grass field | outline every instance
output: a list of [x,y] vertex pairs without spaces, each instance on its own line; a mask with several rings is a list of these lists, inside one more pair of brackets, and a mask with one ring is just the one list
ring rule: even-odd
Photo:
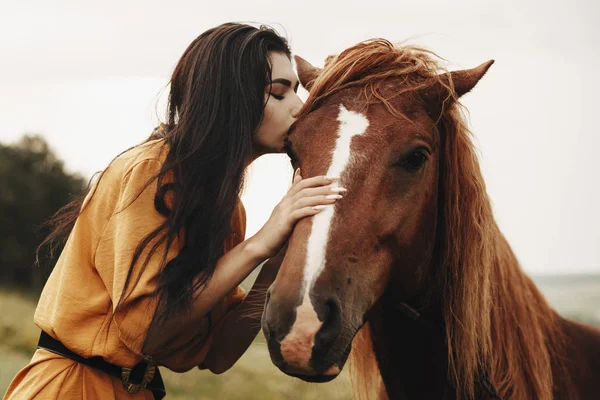
[[[310,384],[282,374],[271,362],[262,335],[260,333],[254,343],[233,368],[221,375],[214,375],[207,371],[193,370],[182,375],[162,369],[168,393],[167,399],[178,400],[190,399],[209,400],[219,399],[236,400],[253,400],[326,399],[339,400],[352,398],[349,380],[346,374],[329,383],[323,384]],[[1,290],[0,295],[0,355],[0,394],[3,394],[14,376],[29,360],[34,351],[40,331],[33,323],[33,314],[35,307],[35,300],[9,290]],[[535,280],[553,306],[564,316],[600,326],[600,275],[588,276],[565,276],[537,277]]]

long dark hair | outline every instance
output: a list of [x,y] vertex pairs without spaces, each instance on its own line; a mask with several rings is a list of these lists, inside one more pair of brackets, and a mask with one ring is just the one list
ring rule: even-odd
[[[143,251],[149,244],[154,243],[144,261],[143,267],[160,246],[165,246],[156,294],[163,317],[188,308],[212,274],[219,258],[224,255],[226,238],[231,234],[232,219],[243,184],[245,167],[252,154],[252,137],[262,120],[265,103],[265,88],[271,80],[270,54],[276,52],[291,56],[287,41],[270,28],[234,23],[226,23],[203,33],[190,44],[178,62],[171,79],[166,123],[162,134],[169,148],[164,164],[156,176],[147,183],[146,187],[156,180],[155,208],[165,216],[165,221],[139,243],[135,251],[123,291],[127,291],[133,267],[139,260]],[[39,247],[66,238],[72,229],[81,209],[83,197],[60,209],[50,222],[54,229]],[[167,263],[167,251],[183,231],[183,240],[179,254]],[[166,201],[167,192],[173,195],[172,205]],[[173,182],[167,180],[167,173],[173,177]]]

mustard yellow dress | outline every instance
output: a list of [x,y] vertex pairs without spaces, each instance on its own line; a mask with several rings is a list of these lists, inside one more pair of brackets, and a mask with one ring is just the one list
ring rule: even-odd
[[[142,347],[157,306],[152,294],[156,286],[164,246],[159,248],[143,269],[143,262],[136,263],[129,282],[137,282],[115,311],[115,305],[119,302],[132,257],[139,241],[162,223],[165,218],[154,209],[155,180],[138,195],[150,178],[160,170],[168,149],[162,138],[141,145],[119,156],[106,170],[96,187],[93,196],[89,196],[60,257],[41,295],[34,317],[36,325],[70,349],[84,358],[100,356],[107,362],[124,367],[132,367],[142,359]],[[42,349],[38,349],[29,364],[19,372],[10,385],[3,399],[104,399],[153,399],[152,393],[147,389],[133,395],[125,391],[120,380],[105,373]],[[208,331],[207,322],[183,330],[171,344],[153,357],[158,364],[176,371],[185,371],[201,365],[210,348],[212,336]],[[210,312],[213,326],[244,298],[245,292],[238,286]],[[243,240],[246,221],[244,206],[239,201],[232,223],[232,233],[226,244],[226,252]],[[180,249],[176,241],[169,251],[167,260],[172,259]],[[146,260],[144,252],[140,260]]]

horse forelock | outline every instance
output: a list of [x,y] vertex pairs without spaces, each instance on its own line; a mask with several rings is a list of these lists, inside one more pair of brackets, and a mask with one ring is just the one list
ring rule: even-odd
[[[325,99],[347,88],[356,88],[362,90],[364,102],[368,104],[375,100],[383,103],[395,116],[398,112],[392,105],[390,99],[405,93],[423,90],[437,83],[449,87],[448,82],[442,81],[440,73],[446,72],[437,55],[429,50],[415,46],[397,46],[384,39],[372,39],[358,44],[345,50],[337,56],[330,57],[324,68],[312,84],[309,97],[300,112],[300,117],[314,110],[323,103]],[[402,83],[391,95],[382,94],[382,87],[389,78],[398,78]]]

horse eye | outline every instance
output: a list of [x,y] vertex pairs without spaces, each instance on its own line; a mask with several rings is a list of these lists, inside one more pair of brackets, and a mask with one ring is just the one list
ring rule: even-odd
[[407,156],[398,164],[408,172],[416,172],[421,169],[427,159],[426,155],[421,151],[414,151]]

